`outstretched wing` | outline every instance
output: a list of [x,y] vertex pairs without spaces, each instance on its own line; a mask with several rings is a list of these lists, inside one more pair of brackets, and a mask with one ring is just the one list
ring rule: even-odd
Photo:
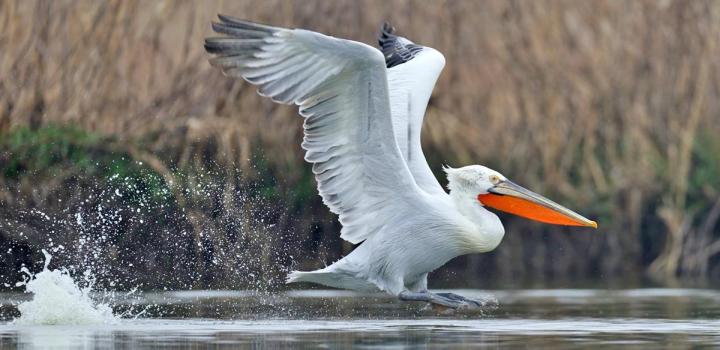
[[312,163],[320,194],[331,211],[337,214],[342,225],[341,237],[353,243],[361,242],[390,222],[387,218],[403,211],[409,203],[422,193],[414,182],[395,141],[391,121],[385,61],[380,51],[362,43],[340,39],[301,29],[285,29],[258,24],[220,15],[220,23],[213,23],[213,30],[228,37],[206,39],[205,49],[216,56],[209,61],[229,76],[240,77],[259,87],[259,93],[280,103],[297,104],[304,119],[304,140],[301,146],[306,150],[305,159]]
[[432,194],[446,193],[433,174],[425,158],[421,145],[421,131],[426,108],[434,86],[445,64],[444,56],[439,52],[431,48],[417,45],[403,37],[394,35],[394,29],[386,22],[382,28],[379,43],[386,60],[392,119],[396,141],[418,186],[427,193]]

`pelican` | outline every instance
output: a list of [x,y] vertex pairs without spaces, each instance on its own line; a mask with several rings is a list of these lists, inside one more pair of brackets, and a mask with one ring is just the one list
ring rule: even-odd
[[228,76],[241,78],[258,87],[259,94],[281,104],[296,104],[303,119],[305,160],[310,163],[324,204],[340,218],[342,239],[358,245],[351,253],[329,266],[315,271],[292,271],[287,278],[288,283],[307,282],[343,289],[389,293],[404,301],[421,301],[453,308],[468,308],[480,306],[476,301],[451,293],[433,293],[428,290],[427,275],[457,256],[492,251],[499,245],[505,233],[502,223],[488,207],[549,224],[596,227],[596,223],[540,195],[515,184],[499,172],[480,165],[471,165],[457,168],[445,167],[449,192],[444,190],[432,173],[421,148],[421,127],[431,92],[445,64],[444,56],[435,49],[418,45],[393,33],[394,29],[386,23],[382,28],[379,40],[381,50],[359,42],[341,39],[302,29],[286,29],[219,15],[219,21],[212,24],[213,30],[225,36],[206,38],[205,49],[213,56],[209,62]]

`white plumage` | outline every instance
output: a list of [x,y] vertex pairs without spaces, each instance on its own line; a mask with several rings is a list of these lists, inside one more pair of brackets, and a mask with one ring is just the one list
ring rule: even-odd
[[427,274],[458,255],[493,250],[504,236],[504,228],[496,215],[485,209],[477,195],[488,194],[506,178],[495,171],[478,165],[455,169],[447,168],[451,192],[447,195],[433,175],[422,151],[420,139],[423,116],[434,85],[445,63],[444,57],[436,50],[420,46],[392,34],[392,29],[386,25],[380,39],[383,52],[359,42],[340,39],[301,29],[286,29],[257,24],[221,15],[219,23],[213,23],[214,30],[229,37],[207,38],[205,48],[215,56],[210,62],[229,76],[242,78],[259,87],[259,93],[281,103],[299,105],[299,114],[305,118],[303,147],[306,160],[311,163],[323,201],[338,216],[342,225],[341,238],[360,245],[347,256],[324,269],[308,272],[292,272],[287,282],[311,282],[339,288],[393,293],[406,300],[422,300],[453,307],[472,305],[471,301],[455,295],[436,295],[427,291]]

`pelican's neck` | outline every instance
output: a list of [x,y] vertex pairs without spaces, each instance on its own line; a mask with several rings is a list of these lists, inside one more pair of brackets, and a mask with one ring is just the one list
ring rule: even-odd
[[451,189],[449,195],[457,211],[465,219],[470,222],[472,227],[469,227],[463,235],[464,242],[469,252],[486,252],[495,249],[501,241],[504,235],[504,228],[498,217],[493,213],[484,208],[481,203],[477,200],[477,195],[461,189]]
[[479,225],[483,226],[487,221],[487,215],[496,216],[485,208],[477,199],[475,195],[459,190],[451,190],[449,195],[459,213],[469,220]]

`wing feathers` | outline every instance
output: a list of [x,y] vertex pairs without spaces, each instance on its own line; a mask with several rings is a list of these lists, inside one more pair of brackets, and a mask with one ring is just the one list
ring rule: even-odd
[[270,34],[277,32],[278,28],[277,28],[243,20],[226,15],[218,14],[218,18],[222,21],[224,25],[231,26],[235,28],[244,29],[250,31],[255,31],[264,32]]
[[421,145],[421,131],[426,108],[434,86],[445,64],[445,60],[442,54],[434,49],[417,45],[402,37],[393,34],[395,29],[386,22],[382,28],[382,32],[379,38],[379,42],[386,60],[391,108],[395,138],[410,171],[417,185],[426,193],[440,195],[445,193],[430,169],[424,156]]
[[[338,217],[343,226],[341,237],[356,244],[383,229],[383,220],[377,219],[388,213],[395,213],[408,206],[400,200],[420,193],[396,145],[392,127],[385,62],[382,52],[360,43],[339,39],[300,29],[293,30],[262,25],[220,15],[220,23],[213,23],[213,30],[230,37],[206,39],[205,46],[208,52],[215,55],[209,62],[223,70],[226,75],[240,77],[257,86],[259,93],[281,103],[299,105],[299,114],[305,118],[302,147],[306,150],[305,160],[312,163],[320,194],[324,202]],[[396,191],[404,192],[403,196],[391,195]]]
[[402,37],[394,35],[395,28],[391,26],[388,22],[385,22],[381,28],[381,34],[378,40],[380,46],[385,57],[387,69],[406,62],[414,58],[424,47],[417,45],[410,41]]

